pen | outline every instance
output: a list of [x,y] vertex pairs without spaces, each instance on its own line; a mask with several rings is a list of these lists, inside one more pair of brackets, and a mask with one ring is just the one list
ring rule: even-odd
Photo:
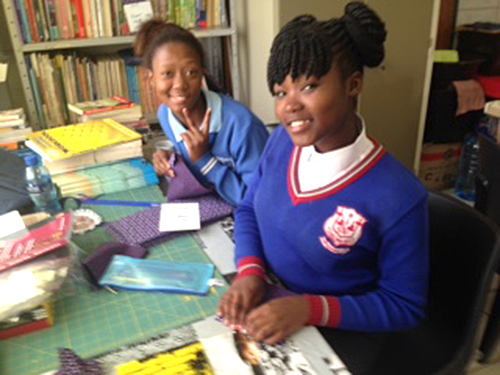
[[82,200],[81,203],[82,206],[117,206],[140,207],[159,207],[163,203],[158,203],[136,202],[130,201],[110,200]]

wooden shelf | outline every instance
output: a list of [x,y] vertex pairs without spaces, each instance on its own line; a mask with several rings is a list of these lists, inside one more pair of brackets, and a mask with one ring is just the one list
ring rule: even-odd
[[[130,35],[128,36],[123,36],[99,38],[72,39],[47,42],[26,44],[22,45],[22,52],[27,53],[54,50],[71,49],[88,48],[115,45],[132,45],[136,35]],[[197,30],[191,30],[197,38],[220,37],[235,35],[235,30],[231,28],[221,28],[217,29]]]

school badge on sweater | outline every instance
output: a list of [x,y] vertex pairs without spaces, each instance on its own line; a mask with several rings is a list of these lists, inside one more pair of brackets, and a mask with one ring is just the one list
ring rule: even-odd
[[347,254],[350,250],[358,241],[362,234],[363,227],[368,221],[354,209],[342,206],[338,206],[336,212],[326,220],[323,226],[326,235],[319,238],[323,246],[334,254],[343,255]]

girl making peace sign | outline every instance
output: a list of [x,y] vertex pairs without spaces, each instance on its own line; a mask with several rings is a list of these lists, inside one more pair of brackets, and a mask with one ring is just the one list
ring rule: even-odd
[[[220,196],[234,206],[243,198],[251,176],[255,169],[268,137],[268,133],[261,121],[243,105],[217,93],[202,88],[203,79],[206,75],[203,49],[200,43],[192,33],[178,25],[168,24],[158,20],[150,20],[142,25],[137,36],[134,48],[137,55],[143,58],[143,63],[150,71],[150,81],[158,99],[162,103],[158,111],[158,118],[165,133],[185,159],[191,171],[202,184],[212,184]],[[153,163],[157,174],[175,177],[168,159],[168,152],[160,150],[153,155]]]

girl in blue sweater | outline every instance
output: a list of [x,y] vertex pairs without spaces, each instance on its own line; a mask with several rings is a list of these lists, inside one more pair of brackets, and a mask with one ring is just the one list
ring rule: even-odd
[[[161,105],[158,111],[158,118],[165,133],[185,159],[191,171],[203,185],[212,184],[220,196],[235,206],[244,196],[252,174],[256,168],[269,134],[261,121],[243,105],[215,92],[202,89],[203,78],[209,78],[206,73],[203,49],[200,43],[192,33],[178,25],[168,24],[158,20],[150,20],[142,25],[138,33],[134,47],[136,54],[143,58],[143,63],[149,70],[150,81],[157,98]],[[158,150],[153,156],[153,162],[156,172],[160,175],[174,177],[167,150]]]
[[[237,208],[235,233],[238,276],[220,303],[219,311],[228,325],[244,327],[252,338],[274,344],[299,330],[304,325],[335,328],[334,342],[343,330],[370,333],[409,329],[421,322],[427,298],[428,254],[427,193],[417,178],[396,160],[375,140],[367,136],[364,122],[356,111],[358,96],[362,90],[364,66],[377,67],[384,57],[385,26],[376,14],[362,3],[349,3],[342,18],[321,22],[310,16],[297,17],[282,28],[274,41],[268,66],[268,81],[270,90],[276,99],[276,112],[282,126],[272,134],[246,197]],[[276,276],[296,295],[263,302],[268,271]]]

